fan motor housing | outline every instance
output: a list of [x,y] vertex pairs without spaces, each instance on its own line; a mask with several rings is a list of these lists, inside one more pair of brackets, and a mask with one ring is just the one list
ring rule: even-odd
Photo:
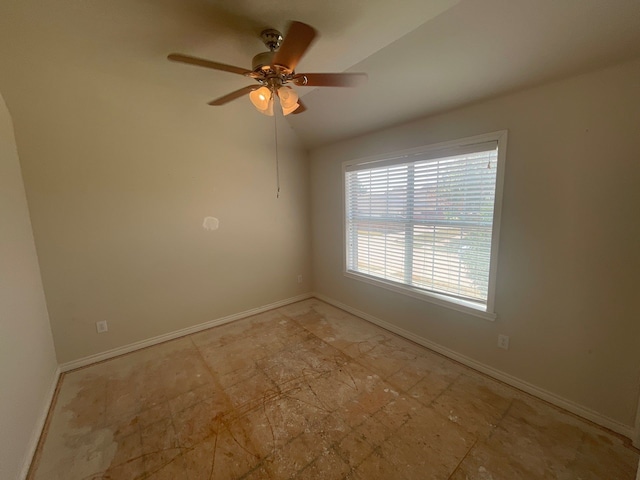
[[265,69],[269,69],[273,63],[273,58],[276,52],[271,51],[267,52],[263,52],[253,57],[252,64],[253,71],[259,71]]

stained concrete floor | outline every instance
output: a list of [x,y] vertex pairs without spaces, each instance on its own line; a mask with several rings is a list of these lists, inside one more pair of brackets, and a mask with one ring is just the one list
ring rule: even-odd
[[543,479],[634,479],[639,453],[617,436],[320,301],[311,299],[109,360],[63,375],[45,436],[28,478],[40,480],[113,479],[327,479],[452,479],[456,480]]

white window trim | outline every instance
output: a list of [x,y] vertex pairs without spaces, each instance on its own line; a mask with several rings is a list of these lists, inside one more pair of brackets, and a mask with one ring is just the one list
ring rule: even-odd
[[[342,224],[343,274],[347,277],[412,297],[485,319],[493,321],[498,317],[495,311],[496,277],[497,273],[503,190],[507,143],[507,130],[502,130],[485,134],[398,151],[394,151],[384,154],[346,161],[342,163],[342,193],[343,215]],[[498,154],[492,235],[488,291],[486,309],[484,305],[432,292],[419,289],[406,285],[347,270],[347,231],[346,227],[347,211],[345,176],[347,170],[351,165],[377,162],[399,157],[427,153],[437,156],[437,151],[447,150],[457,147],[462,147],[496,140],[498,144]]]

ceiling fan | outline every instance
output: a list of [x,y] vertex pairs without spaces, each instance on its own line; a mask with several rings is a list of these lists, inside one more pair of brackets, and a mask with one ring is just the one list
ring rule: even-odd
[[168,55],[169,60],[242,75],[256,80],[258,84],[244,87],[214,100],[209,105],[220,106],[247,94],[254,105],[262,114],[273,116],[274,96],[278,97],[284,116],[293,113],[300,113],[306,110],[295,90],[288,85],[316,87],[353,87],[365,82],[368,76],[364,73],[296,73],[295,68],[317,35],[316,30],[307,24],[294,21],[290,25],[285,38],[278,30],[266,29],[260,35],[269,51],[260,53],[253,58],[251,70],[178,53]]

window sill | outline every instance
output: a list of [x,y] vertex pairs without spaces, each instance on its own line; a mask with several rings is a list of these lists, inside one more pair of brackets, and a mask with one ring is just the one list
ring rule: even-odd
[[381,279],[358,273],[351,271],[345,271],[344,276],[398,293],[431,303],[484,319],[490,321],[494,321],[498,316],[494,313],[485,311],[482,306],[469,301],[449,297],[433,292],[429,292],[404,285],[398,284]]

